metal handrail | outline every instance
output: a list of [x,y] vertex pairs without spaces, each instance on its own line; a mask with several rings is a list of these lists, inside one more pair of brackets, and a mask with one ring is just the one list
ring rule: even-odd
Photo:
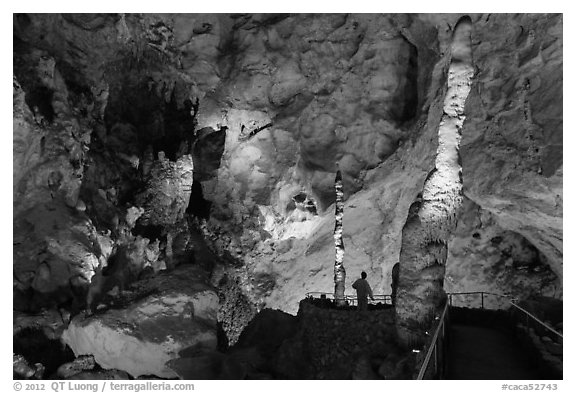
[[481,296],[481,309],[484,309],[484,295],[489,295],[506,298],[510,302],[514,301],[517,299],[509,295],[505,295],[484,291],[474,291],[472,292],[463,292],[447,293],[450,306],[452,306],[452,298],[453,296],[462,295],[473,295],[480,294]]
[[[318,292],[309,292],[304,296],[307,298],[320,298],[323,294],[326,299],[333,300],[334,298],[334,293]],[[374,302],[382,301],[386,304],[392,304],[392,299],[391,295],[385,294],[376,294],[372,296],[374,297]],[[353,305],[357,302],[357,296],[349,295],[345,295],[343,299]]]
[[[476,291],[474,292],[467,292],[447,293],[448,299],[445,306],[437,328],[430,344],[428,351],[420,369],[417,379],[419,380],[423,379],[427,371],[432,354],[435,354],[435,367],[437,368],[437,351],[439,337],[444,338],[445,332],[445,320],[447,315],[447,311],[450,306],[452,306],[452,297],[460,295],[471,295],[480,294],[482,299],[481,304],[481,308],[484,309],[484,294],[507,298],[510,305],[516,308],[539,323],[547,329],[563,339],[563,335],[535,316],[528,311],[517,304],[518,299],[509,295],[505,295],[483,291]],[[442,330],[442,336],[439,335]]]
[[563,335],[535,316],[520,306],[511,301],[511,305],[515,307],[524,313],[528,316],[529,316],[537,322],[558,336],[563,339]]
[[428,350],[417,377],[417,380],[422,380],[428,368],[429,363],[433,353],[435,356],[435,364],[436,372],[438,367],[437,346],[438,340],[440,336],[440,332],[442,331],[442,341],[444,338],[446,329],[445,326],[445,321],[449,306],[449,302],[446,302],[441,316],[437,327]]
[[474,291],[470,292],[450,292],[446,294],[449,295],[457,295],[476,294],[488,294],[496,296],[510,298],[514,299],[514,297],[505,294],[501,294],[485,291]]
[[563,339],[563,335],[535,316],[528,311],[517,304],[518,299],[513,297],[509,295],[504,295],[490,292],[482,291],[478,291],[474,292],[468,292],[448,293],[450,306],[452,303],[452,295],[466,295],[481,294],[481,298],[482,300],[481,304],[481,308],[484,309],[484,294],[507,298],[510,305],[516,308],[540,324],[553,333]]
[[[525,314],[561,338],[563,338],[563,335],[517,304],[518,299],[511,296],[484,291],[474,291],[472,292],[461,292],[447,293],[448,299],[445,305],[438,324],[423,362],[417,377],[418,380],[422,380],[426,373],[433,355],[434,355],[434,366],[436,372],[438,369],[438,343],[441,339],[443,341],[446,335],[446,319],[448,314],[448,310],[452,305],[452,297],[462,295],[481,295],[481,308],[484,309],[484,295],[489,295],[506,298],[511,305]],[[334,293],[318,292],[307,292],[305,298],[315,298],[324,295],[326,299],[334,300]],[[387,303],[389,299],[391,304],[391,295],[383,294],[374,295],[375,301],[382,300]],[[353,303],[357,300],[357,296],[345,295],[345,300]]]

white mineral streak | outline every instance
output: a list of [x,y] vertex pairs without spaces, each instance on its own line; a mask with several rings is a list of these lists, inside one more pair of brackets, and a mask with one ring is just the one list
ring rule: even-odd
[[471,82],[474,72],[471,62],[454,62],[450,64],[448,79],[448,88],[444,103],[444,114],[441,121],[438,133],[438,143],[437,154],[435,162],[436,170],[425,183],[423,191],[423,204],[418,214],[423,225],[428,228],[427,234],[429,238],[422,240],[429,241],[446,241],[447,237],[456,224],[455,220],[457,212],[462,203],[462,181],[461,177],[462,169],[459,158],[459,150],[461,138],[461,129],[465,119],[464,110],[465,101],[470,91]]
[[335,222],[334,237],[336,254],[335,255],[334,273],[335,291],[335,297],[337,305],[341,305],[345,303],[344,297],[346,272],[343,263],[345,250],[342,235],[342,221],[344,209],[341,172],[338,169],[335,181],[336,198],[335,209]]

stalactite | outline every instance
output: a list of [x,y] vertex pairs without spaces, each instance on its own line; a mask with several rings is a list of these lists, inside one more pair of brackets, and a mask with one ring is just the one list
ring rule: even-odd
[[345,305],[345,284],[346,272],[343,263],[345,249],[342,236],[343,213],[344,213],[342,177],[340,170],[338,170],[336,175],[335,182],[336,199],[335,208],[335,227],[334,231],[335,251],[334,279],[335,285],[335,300],[337,305]]

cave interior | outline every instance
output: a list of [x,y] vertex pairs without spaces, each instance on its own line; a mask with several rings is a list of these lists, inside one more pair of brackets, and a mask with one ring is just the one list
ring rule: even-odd
[[[563,213],[562,14],[54,14],[13,14],[13,350],[15,379],[412,379],[563,379]],[[361,312],[352,284],[364,272],[375,296]],[[426,369],[425,355],[447,337],[432,340],[435,331],[449,331],[452,347]],[[499,359],[468,371],[466,352]]]

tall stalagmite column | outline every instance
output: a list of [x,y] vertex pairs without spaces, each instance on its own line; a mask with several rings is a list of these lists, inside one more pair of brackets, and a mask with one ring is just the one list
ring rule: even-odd
[[335,251],[334,279],[335,285],[335,290],[334,295],[337,307],[345,304],[345,284],[346,272],[343,263],[345,250],[342,235],[342,222],[344,209],[342,185],[342,176],[340,170],[338,170],[336,175],[335,182],[336,199],[335,208],[335,227],[334,231]]
[[460,131],[465,120],[464,105],[470,89],[473,71],[470,43],[471,22],[467,16],[460,20],[455,29],[451,51],[452,58],[449,70],[448,87],[444,103],[444,114],[439,125],[438,136],[438,146],[435,167],[430,173],[424,184],[423,192],[411,206],[402,234],[398,290],[396,304],[396,320],[399,337],[405,346],[418,346],[426,340],[426,332],[433,318],[437,315],[445,297],[443,286],[448,239],[456,224],[457,212],[462,202],[462,183],[459,150],[461,135]]

